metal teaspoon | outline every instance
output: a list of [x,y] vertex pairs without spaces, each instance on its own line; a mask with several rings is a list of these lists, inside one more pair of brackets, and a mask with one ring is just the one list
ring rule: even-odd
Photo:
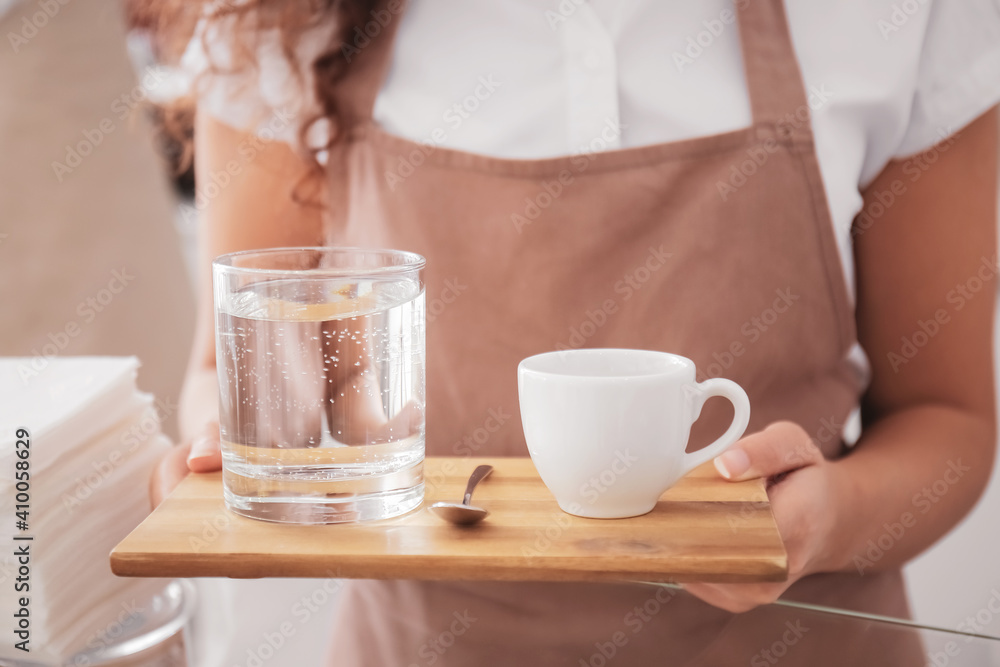
[[477,523],[489,515],[488,511],[470,504],[473,492],[478,483],[493,471],[493,467],[489,465],[480,465],[474,470],[469,479],[462,503],[437,502],[430,507],[436,514],[447,521],[459,525],[471,525]]

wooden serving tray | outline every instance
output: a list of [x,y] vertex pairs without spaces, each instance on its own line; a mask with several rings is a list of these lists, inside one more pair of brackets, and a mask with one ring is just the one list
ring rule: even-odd
[[[639,517],[613,520],[587,519],[562,513],[528,458],[428,458],[425,462],[425,505],[404,517],[362,524],[294,525],[265,522],[235,515],[224,508],[221,473],[189,475],[151,515],[111,552],[111,568],[116,575],[146,577],[319,577],[385,579],[558,581],[669,581],[744,582],[781,581],[787,577],[787,557],[776,526],[762,479],[736,483],[724,481],[709,463],[694,471],[665,493],[652,513]],[[474,527],[457,527],[444,522],[426,508],[439,500],[460,501],[470,471],[485,462],[496,468],[476,489],[474,503],[492,512],[484,522]]]

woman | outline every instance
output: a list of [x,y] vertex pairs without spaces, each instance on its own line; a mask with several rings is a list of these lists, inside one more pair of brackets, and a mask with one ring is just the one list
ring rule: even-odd
[[[515,363],[530,354],[561,347],[628,347],[666,350],[694,358],[702,376],[729,376],[747,389],[754,411],[747,437],[715,462],[725,479],[769,478],[773,510],[790,556],[788,582],[756,585],[689,584],[615,648],[615,664],[753,661],[776,626],[748,610],[782,596],[903,618],[908,612],[899,567],[949,530],[974,504],[989,477],[995,433],[991,356],[996,200],[996,103],[1000,96],[1000,24],[989,3],[921,6],[909,13],[889,2],[784,7],[779,0],[736,3],[478,3],[337,3],[334,8],[215,7],[187,57],[208,53],[195,134],[197,164],[204,210],[202,266],[219,253],[267,246],[328,244],[401,247],[428,257],[427,300],[449,303],[428,327],[428,454],[526,455],[516,410]],[[334,633],[336,664],[600,664],[600,650],[651,591],[623,585],[351,582]],[[192,441],[165,461],[155,485],[167,489],[186,472],[219,468],[211,302],[206,269],[199,338],[191,361],[183,420]],[[816,664],[834,655],[838,664],[914,664],[919,648],[813,631],[782,662]],[[464,438],[494,413],[513,415],[486,443],[472,450]],[[720,405],[708,405],[693,435],[696,446],[729,420]],[[445,651],[437,638],[464,611],[477,621]],[[863,429],[844,428],[859,405]],[[274,124],[289,117],[299,134]]]

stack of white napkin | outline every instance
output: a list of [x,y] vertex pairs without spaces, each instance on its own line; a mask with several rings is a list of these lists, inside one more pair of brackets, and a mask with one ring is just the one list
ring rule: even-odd
[[[117,578],[110,572],[109,551],[149,514],[148,482],[158,459],[171,447],[160,431],[160,419],[173,412],[173,405],[158,402],[136,388],[138,361],[134,358],[80,357],[41,359],[14,358],[0,359],[0,613],[5,636],[0,641],[0,657],[35,663],[61,664],[78,651],[108,647],[134,618],[133,606],[165,586],[165,580]],[[18,428],[30,432],[30,503],[26,531],[17,527],[15,474]],[[16,639],[10,629],[21,596],[30,598],[30,655],[15,648]],[[19,565],[14,550],[30,544],[30,592],[16,592]],[[33,538],[15,542],[14,536]]]

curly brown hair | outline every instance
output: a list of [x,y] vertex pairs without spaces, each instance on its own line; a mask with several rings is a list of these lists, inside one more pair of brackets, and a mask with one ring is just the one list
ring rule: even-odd
[[[336,30],[327,47],[311,65],[314,78],[314,93],[320,110],[311,117],[302,119],[299,129],[300,143],[308,152],[315,170],[321,171],[317,156],[340,139],[337,121],[342,112],[335,93],[338,83],[344,76],[357,49],[352,47],[352,39],[365,31],[363,27],[374,16],[382,0],[198,0],[131,0],[125,5],[130,25],[144,27],[152,33],[161,58],[167,61],[176,60],[193,37],[198,20],[203,20],[206,26],[223,21],[232,22],[226,31],[201,31],[202,39],[222,34],[229,38],[228,51],[233,54],[231,66],[226,72],[255,66],[257,36],[264,30],[277,30],[283,56],[294,63],[296,46],[305,32],[320,25],[335,25]],[[186,146],[183,162],[190,164],[191,122],[194,100],[187,97],[166,113],[165,124]],[[329,140],[324,146],[311,145],[305,138],[311,126],[324,119],[329,120]],[[219,64],[210,62],[208,71],[221,72]],[[212,52],[205,43],[205,53]],[[403,0],[392,0],[398,6]]]

